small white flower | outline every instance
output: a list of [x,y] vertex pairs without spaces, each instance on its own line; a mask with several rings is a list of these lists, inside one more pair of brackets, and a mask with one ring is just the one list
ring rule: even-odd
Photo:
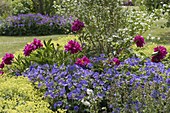
[[160,37],[158,37],[157,40],[160,40]]
[[156,39],[154,38],[156,37],[151,37],[152,40]]
[[86,101],[85,102],[83,98],[81,102],[86,106],[90,106],[90,102]]
[[93,90],[91,89],[87,89],[87,94],[89,95],[93,95]]

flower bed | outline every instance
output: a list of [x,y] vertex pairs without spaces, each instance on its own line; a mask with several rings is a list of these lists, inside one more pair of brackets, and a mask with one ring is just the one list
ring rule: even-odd
[[[95,1],[99,4],[94,5],[90,2],[83,1],[78,5],[80,9],[88,4],[87,12],[90,8],[94,9],[86,13],[79,13],[86,22],[82,22],[81,19],[77,19],[72,23],[71,30],[77,35],[79,40],[70,40],[63,48],[59,44],[55,45],[51,39],[42,43],[41,40],[35,39],[24,47],[22,55],[14,56],[13,54],[7,53],[2,59],[0,66],[0,73],[2,74],[6,73],[19,78],[21,76],[27,78],[31,82],[33,87],[42,94],[43,101],[48,102],[50,111],[55,112],[60,108],[70,113],[114,113],[120,113],[124,112],[131,113],[135,112],[142,113],[166,113],[170,111],[170,71],[169,60],[170,56],[166,48],[161,45],[157,45],[153,50],[153,55],[147,58],[145,54],[137,51],[145,47],[146,43],[144,37],[139,34],[147,29],[145,25],[139,31],[141,32],[133,32],[133,27],[136,31],[138,27],[128,26],[128,28],[132,28],[130,33],[121,32],[121,29],[127,29],[124,24],[121,25],[123,18],[116,18],[123,16],[123,11],[112,13],[113,7],[118,10],[122,8],[118,6],[118,1],[114,0],[112,4],[107,4],[111,0]],[[88,13],[95,15],[89,19],[94,20],[88,22]],[[104,20],[108,18],[101,18],[105,15],[110,15],[107,22]],[[137,49],[133,50],[131,46],[136,43]],[[96,8],[101,11],[101,15],[96,14]],[[108,13],[100,9],[106,7]],[[116,20],[115,22],[112,22],[112,18]],[[77,9],[73,11],[77,14]],[[78,2],[76,1],[73,6]],[[134,20],[138,22],[138,19]],[[137,26],[137,22],[134,26]]]
[[70,28],[72,19],[71,17],[67,18],[63,16],[58,16],[58,15],[51,17],[47,15],[35,14],[20,14],[17,16],[11,16],[7,18],[6,19],[3,23],[1,23],[0,31],[0,35],[7,35],[20,36],[24,35],[28,36],[33,35],[43,35],[60,34],[66,34],[70,32]]
[[[43,94],[43,98],[50,104],[49,108],[53,111],[57,111],[60,107],[61,108],[69,112],[88,112],[92,113],[96,111],[97,112],[140,112],[144,111],[155,112],[165,112],[169,111],[169,97],[170,89],[169,91],[170,79],[170,68],[167,68],[161,61],[166,57],[167,51],[164,46],[159,46],[154,49],[154,53],[152,57],[143,59],[138,58],[134,55],[132,58],[124,59],[119,59],[115,57],[109,57],[106,55],[102,54],[99,56],[94,57],[84,56],[83,50],[84,48],[79,42],[71,40],[65,46],[65,51],[54,47],[54,44],[50,41],[44,41],[44,45],[39,39],[34,39],[32,43],[25,45],[24,52],[22,57],[15,58],[16,59],[14,62],[14,55],[8,53],[3,57],[2,62],[0,66],[2,74],[5,67],[11,67],[13,74],[19,76],[23,76],[29,79],[30,82]],[[145,42],[143,37],[138,35],[134,38],[134,42],[138,47],[142,48]],[[159,109],[155,109],[156,106],[159,106]]]

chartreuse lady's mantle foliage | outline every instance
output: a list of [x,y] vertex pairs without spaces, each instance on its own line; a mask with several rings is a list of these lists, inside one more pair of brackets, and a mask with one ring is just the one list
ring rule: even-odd
[[44,112],[52,113],[52,111],[48,108],[49,106],[48,102],[44,101],[42,95],[42,93],[40,92],[31,85],[31,84],[26,78],[20,77],[14,78],[16,77],[8,78],[4,77],[3,79],[1,76],[0,81],[0,112],[6,113],[4,112],[11,113],[19,113],[34,112],[39,113],[37,112],[46,113]]

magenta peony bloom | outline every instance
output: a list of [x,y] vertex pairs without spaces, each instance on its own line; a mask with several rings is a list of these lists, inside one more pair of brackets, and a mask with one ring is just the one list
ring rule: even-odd
[[66,46],[65,44],[65,51],[70,51],[72,54],[77,53],[77,52],[82,50],[82,49],[79,43],[75,41],[71,40],[70,40]]
[[6,53],[4,57],[2,59],[4,63],[5,64],[9,65],[12,64],[12,60],[14,59],[14,55],[9,53]]
[[158,47],[154,48],[154,52],[156,52],[158,53],[153,56],[152,57],[151,61],[154,62],[160,62],[164,57],[165,59],[165,57],[167,53],[167,49],[163,46],[156,46]]
[[4,73],[1,69],[0,71],[0,75],[3,75]]
[[4,62],[1,62],[0,67],[1,69],[4,68]]
[[41,47],[43,47],[43,43],[42,45],[41,40],[39,40],[35,38],[34,38],[33,42],[31,44],[33,45],[34,49],[35,50]]
[[78,20],[75,20],[72,24],[72,28],[71,26],[72,31],[76,32],[80,30],[82,30],[83,26],[84,28],[84,23],[77,19]]
[[27,56],[29,56],[34,49],[35,51],[35,47],[31,44],[27,44],[24,49],[23,52],[24,50],[24,55]]
[[158,57],[160,56],[152,56],[151,60],[152,62],[156,62],[157,63],[161,61],[162,60]]
[[24,49],[23,52],[24,50],[24,55],[27,56],[28,56],[32,53],[31,52],[41,47],[43,47],[43,45],[40,40],[39,40],[35,38],[34,38],[33,42],[31,44],[27,44]]
[[85,67],[89,62],[90,64],[90,60],[85,56],[81,58],[79,58],[77,59],[75,64],[79,65],[80,66]]
[[134,38],[134,42],[135,42],[137,47],[143,47],[145,43],[144,38],[142,36],[138,35]]
[[112,61],[113,62],[117,65],[121,64],[120,63],[119,59],[117,58],[113,58]]

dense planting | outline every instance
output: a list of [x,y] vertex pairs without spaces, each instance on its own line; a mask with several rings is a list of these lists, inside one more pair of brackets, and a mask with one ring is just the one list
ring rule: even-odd
[[[140,11],[128,9],[126,11],[126,7],[121,7],[121,0],[93,0],[95,1],[86,0],[78,1],[76,0],[70,1],[60,1],[62,7],[58,7],[57,6],[58,0],[55,5],[60,11],[66,13],[63,15],[74,15],[75,20],[59,16],[55,16],[51,17],[47,15],[46,16],[39,14],[20,14],[17,16],[8,17],[4,23],[0,24],[3,35],[40,35],[60,33],[67,33],[71,31],[78,36],[78,40],[70,40],[64,47],[59,44],[53,43],[52,39],[43,42],[35,37],[31,43],[27,43],[23,49],[22,54],[16,55],[9,53],[5,54],[0,64],[0,73],[1,77],[0,84],[0,104],[0,112],[45,112],[52,113],[57,112],[80,113],[136,113],[168,113],[170,110],[170,70],[169,61],[170,55],[164,45],[156,45],[153,49],[152,55],[146,57],[145,53],[138,51],[143,49],[147,43],[142,35],[147,30],[150,28],[152,23],[159,18],[155,12],[147,13],[147,11]],[[134,45],[136,48],[132,49]]]
[[[50,103],[53,110],[60,108],[67,109],[68,111],[81,112],[90,111],[88,112],[93,112],[97,110],[98,112],[102,111],[102,108],[108,112],[114,111],[115,113],[118,109],[119,112],[140,112],[144,110],[149,110],[152,112],[161,111],[163,108],[165,112],[169,110],[168,102],[166,100],[170,100],[169,93],[169,80],[170,68],[166,70],[162,63],[154,63],[147,59],[143,62],[138,58],[131,58],[127,59],[119,65],[113,65],[107,64],[107,60],[109,60],[102,55],[101,57],[91,58],[92,63],[85,67],[81,65],[64,65],[58,66],[57,64],[53,65],[43,64],[45,65],[32,65],[23,75],[29,78],[33,83],[38,83],[37,87],[43,90],[45,98],[50,98]],[[102,72],[94,71],[93,63],[97,64],[100,62],[106,63]],[[161,110],[157,109],[151,108],[158,105],[161,106]],[[159,101],[164,103],[155,103],[155,101]],[[154,100],[150,103],[148,99]],[[140,104],[140,106],[137,105]]]
[[[3,64],[9,65],[13,62],[15,66],[12,68],[13,74],[19,76],[23,76],[27,77],[34,85],[36,87],[42,92],[46,101],[47,99],[52,111],[56,111],[60,108],[64,109],[70,112],[89,112],[91,113],[95,111],[100,112],[104,111],[109,112],[140,112],[149,110],[150,112],[165,111],[169,111],[169,103],[166,101],[169,100],[169,80],[170,68],[166,68],[161,62],[166,56],[167,52],[166,48],[162,46],[155,47],[153,56],[149,59],[142,59],[135,57],[130,58],[120,61],[117,57],[110,58],[103,54],[98,57],[85,57],[87,56],[79,57],[86,53],[82,53],[83,49],[79,42],[71,40],[65,46],[65,50],[61,50],[56,53],[53,52],[57,50],[57,48],[49,49],[55,45],[49,40],[48,42],[44,42],[45,48],[39,39],[34,39],[32,43],[26,45],[24,51],[29,51],[29,54],[26,54],[24,58],[25,63],[19,60],[13,61],[14,56],[11,54],[7,54],[3,57],[1,67],[5,68]],[[54,57],[53,54],[59,54],[64,52],[65,54],[62,60],[57,60],[48,64],[48,60],[45,62],[39,62],[38,59],[42,58],[37,54],[44,55],[43,51],[48,54]],[[143,47],[144,41],[144,37],[137,35],[139,36],[134,37],[134,41],[137,47]],[[23,66],[27,66],[22,70],[16,70],[16,65]],[[161,109],[153,109],[157,105],[159,105]],[[27,48],[28,45],[30,45],[31,49]],[[32,59],[38,57],[36,61]],[[71,62],[67,62],[69,58]],[[155,101],[159,101],[156,103],[155,105]],[[27,61],[28,65],[25,64]],[[39,53],[42,52],[43,54]]]
[[71,17],[67,18],[63,16],[57,16],[59,15],[53,16],[51,17],[47,15],[35,14],[20,14],[17,16],[11,16],[7,18],[6,19],[3,24],[2,22],[0,28],[0,35],[14,35],[18,36],[25,35],[43,35],[60,34],[66,34],[70,32],[70,28],[72,20],[72,18]]

